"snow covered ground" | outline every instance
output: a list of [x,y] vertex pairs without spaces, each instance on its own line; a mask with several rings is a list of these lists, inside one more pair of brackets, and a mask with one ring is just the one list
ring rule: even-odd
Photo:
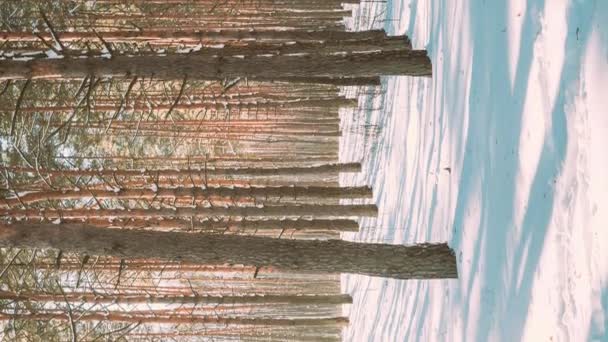
[[456,251],[460,278],[452,281],[400,281],[358,276],[344,276],[344,288],[355,297],[350,313],[351,324],[344,336],[349,341],[608,341],[608,0],[424,0],[394,0],[387,9],[385,26],[392,34],[408,33],[415,47],[429,49],[435,71],[432,80],[393,76],[384,80],[385,96],[360,98],[364,105],[377,109],[345,114],[343,160],[365,160],[366,172],[359,176],[343,175],[342,184],[373,184],[380,211],[379,219],[362,221],[362,233],[344,235],[351,240],[405,244],[447,240]]

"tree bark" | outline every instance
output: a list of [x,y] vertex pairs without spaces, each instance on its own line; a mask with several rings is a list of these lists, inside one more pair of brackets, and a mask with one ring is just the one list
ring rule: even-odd
[[142,294],[116,294],[112,295],[84,293],[49,294],[30,292],[21,292],[17,293],[4,291],[0,290],[0,300],[8,300],[26,302],[82,302],[100,304],[205,304],[221,304],[225,305],[238,304],[304,304],[313,305],[326,304],[330,305],[347,304],[352,303],[352,299],[350,295],[343,294],[339,295],[224,295],[220,296],[206,295],[164,295],[158,294],[154,295]]
[[[249,41],[253,40],[276,41],[338,41],[361,40],[380,40],[388,38],[387,34],[382,30],[358,31],[359,32],[337,31],[293,30],[268,30],[226,30],[204,31],[174,31],[169,29],[153,30],[125,31],[98,32],[106,42],[123,42],[165,40],[188,42],[213,41],[221,42],[245,40]],[[82,31],[80,32],[58,32],[58,38],[63,42],[68,42],[80,40],[98,40],[98,36],[94,32]],[[30,32],[0,32],[0,40],[25,42],[30,41],[37,41],[41,39]],[[52,40],[51,34],[40,32],[40,36],[48,41]]]
[[156,258],[168,260],[180,260],[205,264],[235,264],[252,265],[258,267],[274,267],[288,271],[326,273],[353,273],[402,279],[419,278],[457,278],[456,258],[452,250],[445,244],[424,244],[411,246],[357,243],[339,240],[320,241],[316,240],[291,240],[229,235],[197,235],[178,233],[110,229],[98,228],[72,224],[66,225],[23,223],[22,224],[0,225],[0,247],[37,248],[53,248],[69,252],[83,253],[89,255],[111,255],[123,258]]
[[[153,310],[148,313],[138,314],[119,312],[74,312],[74,316],[78,317],[78,321],[101,321],[143,323],[194,324],[242,325],[285,326],[343,326],[348,324],[348,318],[344,317],[314,318],[298,318],[294,319],[272,318],[221,317],[214,316],[192,315],[168,314],[160,314],[156,315]],[[67,313],[32,313],[16,314],[0,313],[0,321],[5,320],[34,320],[38,321],[59,320],[69,321],[69,317]]]
[[129,169],[125,170],[105,169],[96,170],[88,169],[40,169],[21,167],[0,167],[0,170],[6,170],[20,172],[30,172],[34,174],[39,174],[53,176],[136,176],[169,177],[187,176],[196,174],[203,175],[223,175],[272,176],[290,176],[321,173],[328,172],[361,172],[361,163],[337,163],[335,164],[326,164],[307,166],[295,166],[258,168],[254,167],[247,167],[227,168],[217,167],[177,169],[148,169],[137,170]]
[[197,232],[201,231],[248,230],[291,230],[302,231],[306,230],[319,231],[354,232],[360,231],[357,220],[341,219],[314,219],[310,220],[302,219],[281,219],[247,220],[249,219],[224,221],[177,219],[166,218],[158,219],[118,219],[110,221],[108,219],[94,218],[87,219],[83,223],[82,219],[64,219],[65,223],[75,223],[107,228],[112,227],[134,229],[159,229],[172,230],[177,229]]
[[265,187],[253,186],[251,187],[209,187],[205,188],[191,187],[168,188],[160,187],[156,189],[131,189],[127,188],[116,191],[94,189],[88,190],[66,190],[31,192],[16,198],[3,199],[2,202],[12,206],[22,203],[33,203],[46,200],[68,200],[94,197],[100,199],[121,199],[138,198],[142,199],[161,198],[186,198],[203,199],[211,197],[227,197],[231,198],[256,197],[312,198],[372,198],[372,188],[366,186],[360,187],[327,187],[279,186],[271,186]]
[[86,209],[47,210],[33,209],[0,209],[0,216],[20,218],[20,217],[56,219],[67,218],[118,218],[189,217],[209,218],[218,217],[251,217],[312,216],[316,217],[323,216],[365,216],[372,217],[377,215],[377,206],[373,204],[349,205],[271,205],[259,207],[240,207],[236,206],[224,207],[186,207],[151,209],[100,209],[96,210]]
[[263,80],[300,79],[310,77],[316,78],[369,77],[388,75],[430,76],[432,69],[430,61],[425,51],[417,50],[406,50],[340,55],[325,55],[309,54],[303,55],[247,56],[214,56],[210,54],[175,54],[164,56],[116,56],[110,59],[93,57],[80,59],[67,58],[59,59],[36,59],[27,61],[13,60],[0,61],[0,80],[15,79],[81,79],[93,75],[100,77],[134,77],[176,80],[187,78],[193,80],[223,80],[227,78],[246,77]]
[[[222,101],[174,104],[150,104],[141,102],[133,104],[128,104],[124,106],[130,110],[141,111],[157,110],[162,111],[171,109],[184,111],[206,109],[220,110],[233,109],[244,109],[248,108],[259,109],[266,109],[268,108],[276,110],[280,108],[293,108],[310,107],[327,108],[356,107],[357,103],[357,99],[352,99],[340,98],[338,99],[307,99],[288,101],[270,101],[266,100],[242,101],[238,102]],[[74,106],[42,106],[38,107],[24,107],[19,110],[24,113],[35,113],[39,112],[50,113],[64,113],[74,111]],[[104,105],[91,105],[91,111],[103,112],[116,111],[117,107],[116,104],[106,104]],[[9,111],[13,108],[0,108],[0,111]]]

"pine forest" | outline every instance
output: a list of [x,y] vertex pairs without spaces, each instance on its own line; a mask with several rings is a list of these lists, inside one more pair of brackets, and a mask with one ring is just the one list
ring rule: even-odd
[[457,278],[455,254],[447,244],[396,245],[345,241],[340,233],[359,231],[359,218],[379,215],[371,186],[340,186],[339,174],[362,172],[362,160],[341,160],[339,153],[345,109],[359,107],[358,94],[379,92],[382,76],[431,77],[432,67],[426,51],[413,49],[407,36],[389,36],[382,30],[354,31],[345,24],[361,1],[351,0],[0,0],[0,335],[8,341],[338,341],[349,322],[341,308],[353,300],[341,287],[341,273],[400,279]]

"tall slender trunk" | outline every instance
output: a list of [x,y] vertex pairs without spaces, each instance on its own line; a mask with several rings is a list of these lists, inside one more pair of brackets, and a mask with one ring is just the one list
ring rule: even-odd
[[[285,326],[321,326],[336,325],[343,326],[348,324],[348,318],[344,317],[316,318],[298,318],[294,319],[270,318],[225,317],[195,315],[165,314],[160,314],[156,315],[153,311],[138,314],[125,312],[76,312],[72,315],[78,317],[78,321],[103,321],[120,322],[143,323],[196,324],[246,325]],[[46,313],[30,313],[18,314],[0,313],[0,320],[35,320],[39,321],[58,320],[63,320],[67,321],[70,319],[68,313]]]
[[[188,42],[213,41],[221,42],[239,40],[294,41],[338,41],[361,40],[380,40],[388,37],[383,30],[360,31],[356,32],[338,31],[294,30],[249,30],[244,29],[240,30],[228,29],[211,31],[197,30],[145,29],[140,30],[101,32],[99,33],[106,42],[129,42],[138,41],[171,40]],[[83,40],[97,40],[98,36],[94,32],[86,31],[79,32],[58,32],[58,38],[63,42]],[[0,40],[11,41],[38,41],[41,39],[30,32],[0,32]],[[48,33],[40,32],[41,37],[48,41],[53,39]]]
[[[357,99],[343,99],[315,100],[317,99],[310,100],[306,99],[290,101],[246,101],[238,102],[220,101],[176,104],[152,104],[140,102],[141,103],[127,104],[126,108],[138,111],[143,110],[147,112],[151,110],[156,110],[160,111],[172,109],[173,110],[189,110],[212,109],[216,110],[233,109],[243,109],[247,108],[262,109],[296,108],[304,107],[337,108],[345,106],[353,107],[357,105]],[[41,106],[37,107],[24,107],[19,110],[24,113],[47,112],[57,113],[62,112],[70,112],[74,110],[74,106]],[[93,111],[107,112],[117,110],[116,104],[103,104],[101,105],[93,105],[89,108]],[[0,111],[9,111],[9,108],[0,108]]]
[[185,217],[213,218],[218,217],[266,217],[289,216],[367,216],[372,217],[377,215],[377,206],[373,204],[349,205],[328,205],[305,204],[301,205],[271,205],[259,207],[240,207],[236,206],[226,207],[186,207],[151,209],[100,209],[96,210],[86,209],[45,210],[35,209],[0,209],[0,216],[55,219],[68,218],[118,218]]
[[132,294],[117,294],[113,295],[86,293],[69,292],[65,294],[46,294],[30,292],[21,292],[17,293],[0,290],[0,300],[7,300],[27,302],[83,302],[99,304],[188,304],[221,304],[225,305],[236,304],[308,304],[312,305],[317,304],[345,304],[352,303],[352,299],[350,295],[226,295],[222,296],[204,295],[162,295]]
[[456,260],[452,250],[445,244],[425,244],[410,246],[357,243],[339,240],[322,241],[312,240],[291,240],[231,235],[199,235],[163,232],[109,229],[91,227],[73,224],[54,225],[49,224],[21,223],[0,226],[0,247],[36,248],[54,248],[69,252],[84,253],[90,255],[110,255],[126,258],[156,258],[208,264],[240,264],[261,267],[274,267],[285,270],[305,272],[330,273],[354,273],[403,279],[416,278],[457,278]]
[[203,199],[216,196],[233,198],[250,197],[268,197],[303,198],[317,197],[326,198],[372,198],[372,189],[366,186],[360,187],[317,187],[287,186],[271,186],[265,187],[253,186],[251,187],[211,187],[203,188],[195,187],[165,188],[161,187],[154,189],[134,189],[124,188],[113,191],[93,189],[89,190],[67,190],[45,191],[28,193],[17,198],[0,200],[0,203],[4,202],[10,205],[18,205],[22,203],[32,203],[47,200],[65,200],[94,197],[100,199],[119,199],[140,198],[144,199],[159,198],[184,198]]
[[13,60],[0,61],[0,80],[13,79],[54,79],[58,78],[81,79],[93,75],[100,77],[131,77],[135,76],[168,80],[188,79],[197,80],[223,80],[227,78],[246,77],[261,80],[277,80],[294,78],[319,77],[335,78],[348,77],[371,77],[383,75],[431,76],[431,63],[425,51],[407,50],[404,51],[384,51],[369,53],[338,55],[323,55],[309,54],[302,56],[297,55],[253,56],[216,56],[209,54],[175,54],[164,56],[116,56],[110,59],[92,57],[81,59],[64,58],[60,59],[36,59],[27,61]]
[[357,220],[341,219],[314,219],[310,220],[304,219],[275,219],[255,220],[245,219],[241,220],[217,221],[209,220],[203,221],[199,220],[179,219],[166,218],[158,219],[151,218],[139,219],[117,219],[111,220],[99,218],[90,218],[83,222],[82,219],[69,219],[63,218],[64,223],[74,223],[85,224],[98,227],[115,227],[133,229],[177,229],[196,232],[201,231],[248,230],[302,230],[325,231],[348,232],[357,232],[359,228]]
[[40,169],[21,167],[0,167],[0,170],[6,170],[20,172],[29,172],[35,174],[39,174],[53,176],[142,176],[165,177],[173,177],[195,175],[230,175],[234,176],[238,175],[259,176],[279,176],[312,174],[328,172],[361,172],[361,163],[339,163],[337,164],[327,164],[308,166],[294,166],[261,168],[249,167],[230,168],[212,167],[193,169],[159,169],[125,170],[103,169],[99,170],[83,169],[65,169],[61,170],[53,169]]

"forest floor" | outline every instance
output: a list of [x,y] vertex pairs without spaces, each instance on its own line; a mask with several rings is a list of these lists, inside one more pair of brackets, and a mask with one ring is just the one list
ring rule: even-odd
[[434,68],[433,79],[394,77],[384,79],[385,96],[360,99],[370,107],[384,109],[345,113],[343,160],[364,159],[367,172],[359,176],[343,176],[342,184],[373,184],[380,213],[378,220],[363,220],[360,234],[344,234],[350,240],[406,244],[447,240],[457,253],[460,278],[452,281],[401,281],[355,276],[343,276],[343,287],[354,296],[349,329],[345,333],[346,341],[608,341],[608,97],[608,0],[412,1],[390,2],[384,26],[395,34],[407,32],[416,48],[429,50]]

